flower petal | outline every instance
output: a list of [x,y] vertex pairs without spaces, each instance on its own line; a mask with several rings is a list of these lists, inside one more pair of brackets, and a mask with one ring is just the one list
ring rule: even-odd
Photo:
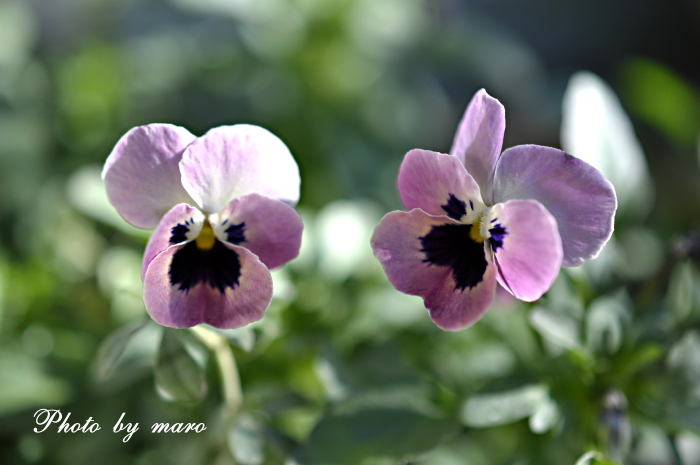
[[[189,247],[196,247],[194,242],[172,246],[161,253],[151,261],[144,279],[144,302],[148,312],[154,320],[161,325],[178,328],[190,327],[203,322],[219,328],[237,328],[258,320],[263,316],[270,303],[272,296],[272,279],[269,271],[254,254],[244,248],[216,241],[217,245],[234,254],[238,269],[228,270],[228,275],[221,278],[228,284],[220,289],[205,280],[189,281],[190,286],[182,290],[183,282],[179,281],[173,284],[173,263],[177,258],[177,254]],[[232,282],[233,276],[237,282]]]
[[[449,255],[450,249],[458,245],[454,240],[461,239],[469,240],[469,225],[462,224],[443,217],[430,216],[418,208],[408,212],[393,212],[386,215],[375,229],[371,242],[375,256],[380,262],[390,283],[398,290],[407,294],[421,296],[432,319],[441,329],[456,330],[470,326],[481,317],[494,298],[496,283],[496,266],[486,261],[483,245]],[[443,228],[464,228],[465,235],[454,236]],[[440,239],[445,240],[440,249]]]
[[214,213],[223,209],[233,198],[255,192],[293,205],[298,201],[300,182],[298,167],[287,147],[279,138],[267,130],[257,126],[241,124],[232,126],[223,126],[212,129],[192,143],[184,153],[180,165],[183,186],[194,200],[205,212]]
[[588,164],[557,149],[533,145],[521,145],[506,150],[499,159],[494,180],[494,202],[499,203],[514,199],[531,199],[539,201],[556,219],[564,253],[563,266],[575,266],[596,257],[613,232],[614,216],[617,204],[613,186],[600,172]]
[[146,246],[142,263],[142,280],[144,280],[148,266],[155,257],[172,245],[195,239],[201,229],[204,219],[204,217],[199,210],[186,204],[178,204],[166,213],[160,221],[154,232],[150,237]]
[[505,128],[505,109],[501,103],[487,94],[485,90],[481,88],[472,99],[467,108],[456,132],[450,154],[458,158],[464,165],[467,171],[474,179],[480,187],[482,197],[487,204],[492,205],[492,182],[498,158],[501,152]]
[[196,137],[182,127],[166,124],[151,124],[131,129],[120,139],[107,159],[102,174],[108,198],[110,202],[127,222],[134,226],[145,229],[155,228],[162,216],[173,206],[179,203],[194,203],[182,186],[178,164],[184,150]]
[[474,210],[474,202],[483,205],[478,185],[457,159],[449,155],[415,148],[407,153],[400,167],[397,182],[399,194],[404,205],[408,210],[419,208],[432,215],[441,216],[447,215],[454,219],[460,219],[469,209]]
[[261,262],[271,269],[282,265],[297,256],[299,252],[303,227],[301,217],[293,208],[278,200],[271,199],[262,195],[254,193],[234,198],[218,216],[218,220],[213,226],[218,237],[229,242],[246,248],[258,256]]
[[498,267],[498,282],[520,300],[531,301],[539,299],[551,286],[558,275],[563,255],[556,219],[538,201],[526,200],[512,200],[492,207],[491,219],[492,236],[490,240],[495,253],[495,261]]
[[615,187],[618,203],[618,214],[630,213],[634,217],[640,219],[652,209],[654,196],[652,183],[643,149],[635,134],[633,126],[620,101],[612,88],[598,76],[588,71],[579,71],[571,77],[563,98],[561,133],[562,148],[569,153],[597,168]]

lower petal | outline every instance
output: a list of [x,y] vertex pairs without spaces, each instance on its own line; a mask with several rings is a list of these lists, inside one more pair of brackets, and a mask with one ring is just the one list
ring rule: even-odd
[[300,248],[303,226],[300,215],[291,207],[279,200],[271,199],[262,195],[254,193],[237,198],[230,202],[218,216],[218,220],[213,226],[217,236],[229,242],[246,248],[258,256],[261,262],[271,269],[282,265],[297,256]]
[[272,297],[272,279],[269,271],[254,254],[244,248],[222,243],[217,241],[217,245],[232,253],[232,266],[228,269],[219,271],[218,275],[187,274],[187,270],[174,270],[173,261],[187,262],[186,256],[178,253],[184,251],[186,247],[196,247],[193,242],[172,246],[153,259],[148,267],[144,281],[144,302],[148,312],[154,320],[161,325],[178,328],[190,327],[203,322],[219,328],[237,328],[261,319],[269,305]]
[[498,267],[498,282],[520,300],[531,301],[539,299],[551,286],[558,275],[563,255],[561,242],[555,218],[538,202],[527,200],[513,200],[494,206],[492,210],[492,236],[489,240],[495,252],[495,260]]
[[[487,309],[494,297],[496,281],[496,266],[486,260],[483,245],[469,238],[469,225],[462,224],[445,217],[430,216],[418,208],[408,212],[393,212],[386,215],[375,229],[371,242],[375,256],[380,262],[390,283],[398,290],[407,294],[421,296],[432,319],[441,329],[452,330],[463,329],[478,320]],[[464,248],[457,243],[457,239],[474,242]],[[456,245],[459,249],[454,253],[450,252]]]

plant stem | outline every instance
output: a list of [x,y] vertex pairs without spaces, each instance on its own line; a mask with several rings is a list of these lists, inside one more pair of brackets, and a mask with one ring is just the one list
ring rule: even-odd
[[236,362],[229,344],[225,337],[215,332],[203,327],[194,327],[192,329],[195,333],[213,352],[218,364],[220,370],[222,382],[222,393],[224,400],[224,408],[225,412],[228,417],[234,417],[238,411],[242,403],[242,394],[240,380]]

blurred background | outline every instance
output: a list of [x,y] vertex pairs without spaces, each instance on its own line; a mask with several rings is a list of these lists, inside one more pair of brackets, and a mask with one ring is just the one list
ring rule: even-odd
[[[700,2],[693,0],[216,0],[0,0],[0,464],[358,464],[503,465],[580,464],[699,465],[700,461],[700,290],[697,266],[700,253],[700,171],[697,164],[700,123]],[[473,94],[482,87],[506,106],[505,147],[526,143],[560,147],[596,166],[616,185],[619,203],[615,235],[599,258],[579,268],[563,270],[550,292],[538,302],[525,305],[502,292],[485,318],[466,331],[444,333],[430,322],[421,300],[393,291],[371,253],[368,237],[383,214],[402,208],[394,185],[404,152],[415,147],[448,153],[458,121]],[[155,122],[178,124],[199,135],[220,124],[251,123],[267,127],[289,146],[301,169],[302,191],[298,208],[306,224],[300,257],[275,273],[275,298],[263,321],[226,334],[239,369],[243,400],[238,414],[226,412],[225,357],[191,331],[164,330],[148,320],[141,299],[140,260],[149,232],[128,227],[107,202],[100,177],[101,166],[119,137],[132,127]],[[93,434],[33,433],[35,410],[55,408],[82,424],[91,416],[103,429]],[[151,434],[154,422],[204,422],[208,429],[200,434]],[[110,430],[123,411],[140,428],[126,444]]]

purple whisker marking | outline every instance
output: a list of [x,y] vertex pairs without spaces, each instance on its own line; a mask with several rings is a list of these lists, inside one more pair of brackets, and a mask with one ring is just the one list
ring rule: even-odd
[[487,262],[485,258],[483,245],[470,238],[471,224],[454,224],[450,223],[432,227],[431,231],[426,235],[419,238],[422,246],[421,252],[425,254],[424,262],[430,265],[443,266],[451,268],[456,290],[463,290],[477,286],[482,280],[487,268]]
[[491,236],[489,239],[493,252],[497,252],[498,249],[503,247],[503,243],[504,239],[507,234],[506,230],[500,223],[496,223],[493,228],[489,230]]
[[495,223],[498,219],[499,218],[495,218],[491,220],[490,223]]
[[228,227],[225,231],[227,235],[227,241],[231,243],[236,245],[240,243],[245,242],[245,234],[244,236],[245,228],[245,222],[236,225],[232,225]]
[[226,225],[227,221],[228,223],[228,218],[226,219],[222,222],[222,226]]
[[472,210],[474,210],[474,207],[472,199],[471,201],[470,199],[469,203]]
[[449,217],[453,219],[458,220],[463,217],[466,213],[466,203],[458,198],[452,194],[449,194],[449,198],[447,204],[442,205],[442,209],[446,212]]
[[187,233],[189,232],[189,228],[182,224],[178,224],[171,229],[171,236],[169,240],[170,243],[175,244],[187,241]]

